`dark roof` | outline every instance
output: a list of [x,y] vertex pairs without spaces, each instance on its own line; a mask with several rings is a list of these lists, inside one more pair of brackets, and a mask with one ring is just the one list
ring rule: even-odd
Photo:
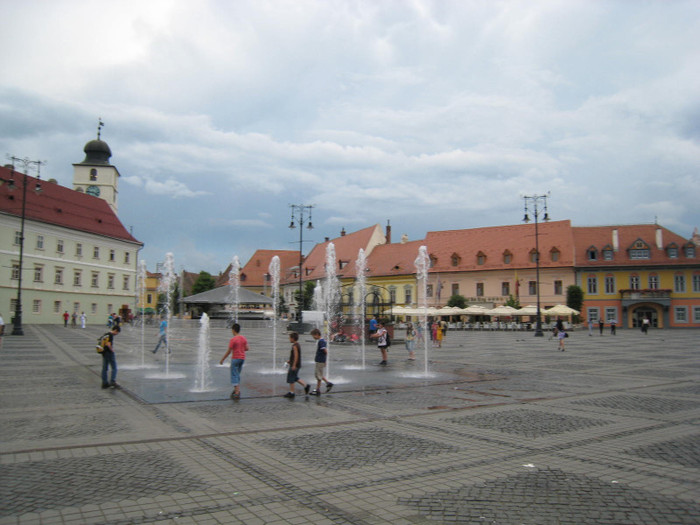
[[[27,189],[26,194],[26,211],[25,215],[27,219],[135,243],[143,245],[129,233],[105,200],[70,189],[51,182],[40,180],[42,191],[38,194],[33,190],[39,180],[26,174]],[[22,185],[25,175],[0,166],[0,177],[5,180],[14,179],[16,188],[12,191],[7,183],[0,185],[0,212],[20,217],[22,209]]]
[[[231,290],[230,286],[223,286],[197,294],[183,298],[183,303],[194,304],[227,304],[231,302]],[[240,287],[238,296],[240,304],[273,304],[273,299],[269,298],[265,296]]]

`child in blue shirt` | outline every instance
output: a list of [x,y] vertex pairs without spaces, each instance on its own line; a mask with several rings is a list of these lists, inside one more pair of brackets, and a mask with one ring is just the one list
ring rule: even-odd
[[325,382],[326,386],[326,393],[330,392],[333,386],[332,382],[328,381],[324,375],[327,361],[327,343],[321,336],[320,330],[316,329],[312,329],[310,333],[317,342],[317,348],[315,358],[315,377],[317,381],[317,388],[311,392],[311,395],[320,395],[321,382]]

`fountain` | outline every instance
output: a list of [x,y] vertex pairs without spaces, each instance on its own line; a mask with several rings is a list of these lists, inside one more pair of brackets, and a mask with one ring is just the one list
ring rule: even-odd
[[424,345],[425,367],[424,371],[426,376],[428,375],[428,346],[427,305],[427,289],[428,269],[430,266],[430,260],[428,255],[426,246],[419,247],[419,253],[414,263],[416,268],[416,275],[420,288],[418,295],[420,302],[419,306],[422,310],[422,328]]
[[355,318],[361,344],[361,366],[363,370],[366,365],[366,346],[364,325],[366,317],[366,306],[365,302],[366,288],[366,277],[365,273],[366,263],[366,255],[364,249],[360,247],[356,263],[356,285],[359,289],[354,302]]
[[340,298],[340,284],[337,277],[336,266],[336,255],[334,243],[330,242],[327,246],[326,251],[326,284],[324,288],[323,293],[325,311],[324,336],[327,343],[327,377],[331,377],[330,369],[331,343],[333,327],[336,320],[340,322],[339,308]]
[[145,320],[144,313],[146,300],[146,288],[147,266],[145,260],[141,259],[139,262],[137,278],[138,294],[138,299],[137,304],[141,304],[142,306],[140,318],[141,324],[140,328],[141,350],[141,366],[145,368]]
[[240,264],[238,256],[234,256],[231,265],[231,270],[229,274],[229,285],[230,289],[229,298],[229,303],[232,309],[231,316],[231,324],[238,323],[238,320],[240,304],[239,292],[240,288]]
[[274,256],[271,261],[268,269],[271,277],[273,304],[273,313],[272,317],[273,321],[273,358],[272,356],[273,364],[273,373],[277,372],[276,371],[277,335],[277,318],[279,306],[280,271],[280,259],[278,256]]
[[323,287],[320,280],[317,280],[314,288],[313,295],[313,302],[312,306],[313,310],[318,311],[325,312],[325,302],[323,292]]
[[210,329],[209,322],[209,318],[207,314],[203,312],[200,322],[200,327],[198,345],[197,361],[195,371],[195,381],[194,386],[191,392],[207,392],[212,390],[211,386],[212,378],[209,362],[210,354],[209,335]]

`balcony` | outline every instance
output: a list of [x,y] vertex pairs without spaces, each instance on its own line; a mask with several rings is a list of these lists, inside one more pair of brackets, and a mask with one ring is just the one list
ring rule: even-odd
[[660,299],[670,299],[672,291],[671,289],[623,289],[619,291],[623,300],[633,300],[637,301],[641,300]]

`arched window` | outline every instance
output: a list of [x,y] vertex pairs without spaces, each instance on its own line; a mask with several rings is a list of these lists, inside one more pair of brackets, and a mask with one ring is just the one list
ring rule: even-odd
[[503,252],[503,263],[507,264],[511,264],[512,262],[512,253],[508,250],[507,250]]
[[477,261],[476,261],[478,265],[484,265],[486,261],[487,258],[485,254],[481,251],[480,250],[477,254]]

